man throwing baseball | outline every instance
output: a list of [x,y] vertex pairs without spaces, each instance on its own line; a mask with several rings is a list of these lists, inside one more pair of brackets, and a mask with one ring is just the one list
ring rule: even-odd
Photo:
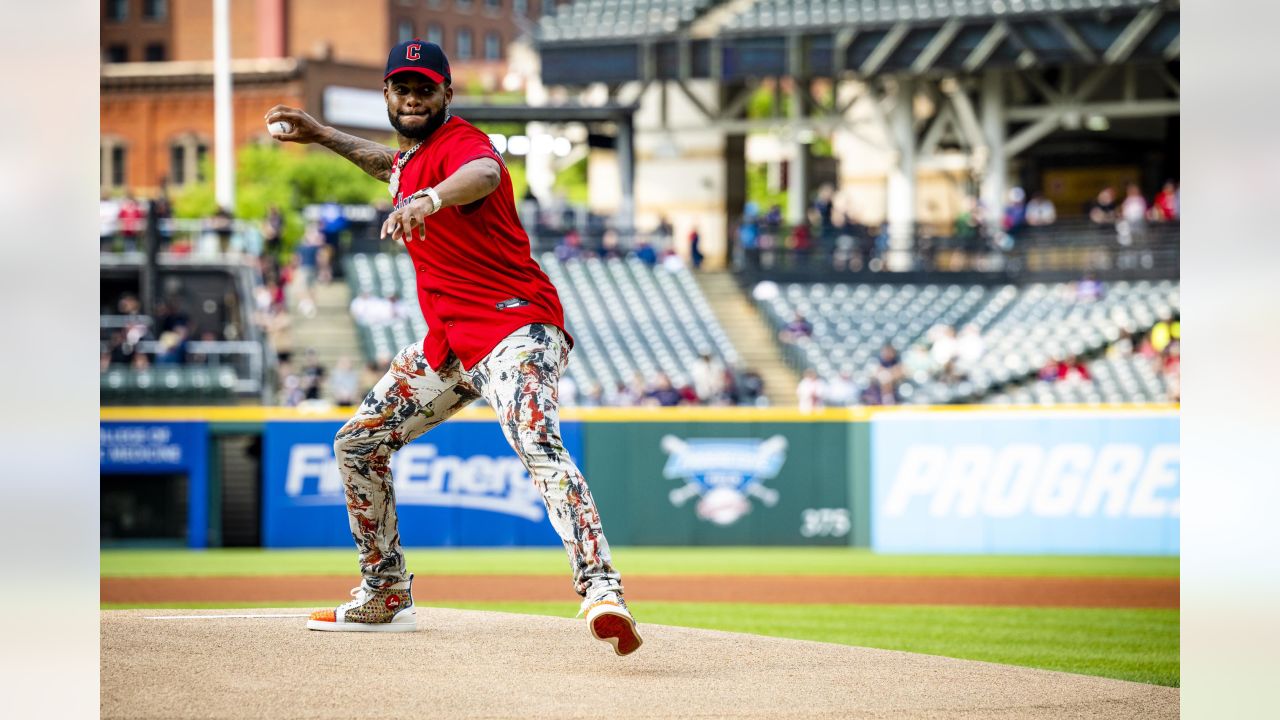
[[399,151],[325,127],[301,110],[277,105],[266,116],[277,140],[324,145],[375,177],[389,182],[394,208],[381,231],[404,243],[416,270],[420,306],[430,331],[425,339],[402,349],[354,415],[337,433],[334,445],[363,579],[346,604],[312,614],[309,629],[341,631],[411,631],[417,628],[412,585],[401,547],[389,459],[391,454],[482,396],[496,411],[503,432],[542,494],[550,519],[568,552],[574,583],[592,634],[626,656],[643,643],[623,597],[619,573],[613,567],[598,513],[586,481],[562,444],[558,422],[557,385],[572,346],[556,289],[531,257],[529,241],[517,216],[509,172],[485,133],[448,111],[453,94],[448,60],[439,45],[415,39],[397,45],[388,56],[383,90],[390,122],[398,134]]

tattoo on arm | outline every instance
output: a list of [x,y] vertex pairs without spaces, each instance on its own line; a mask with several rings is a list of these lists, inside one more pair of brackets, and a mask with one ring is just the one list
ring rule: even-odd
[[350,161],[366,173],[382,181],[389,181],[393,165],[394,151],[387,146],[337,131],[333,131],[321,141],[321,144]]

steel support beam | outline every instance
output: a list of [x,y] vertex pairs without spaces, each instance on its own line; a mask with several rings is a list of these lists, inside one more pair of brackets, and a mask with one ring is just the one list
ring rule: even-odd
[[1047,17],[1047,24],[1064,39],[1076,55],[1084,64],[1091,65],[1096,64],[1099,60],[1097,52],[1083,38],[1076,29],[1067,22],[1059,15],[1051,15]]
[[896,160],[890,169],[887,190],[887,217],[889,225],[890,249],[887,261],[890,269],[907,269],[910,265],[910,252],[914,245],[916,190],[916,142],[913,113],[914,82],[911,78],[899,77],[895,93],[895,102],[889,117],[890,137],[894,145]]
[[899,22],[891,27],[887,34],[876,46],[860,67],[858,72],[864,77],[874,75],[883,65],[897,48],[908,33],[910,28],[909,23]]
[[993,25],[966,58],[963,63],[965,71],[972,73],[977,71],[995,51],[1008,33],[1008,23],[1002,19]]
[[1006,118],[1011,121],[1037,121],[1047,117],[1057,117],[1064,112],[1073,112],[1083,115],[1100,115],[1111,118],[1133,118],[1166,116],[1180,114],[1180,100],[1158,99],[1146,100],[1086,103],[1072,103],[1056,106],[1022,106],[1007,108]]
[[1000,229],[1006,192],[1007,157],[1005,153],[1007,120],[1005,109],[1004,80],[1002,70],[986,70],[982,78],[981,107],[982,132],[987,141],[989,150],[981,180],[980,195],[986,211],[987,223],[993,231]]
[[953,17],[941,26],[912,64],[911,69],[915,74],[922,74],[928,71],[940,55],[944,52],[961,28],[962,24],[958,18]]
[[1125,62],[1163,15],[1164,11],[1160,6],[1151,6],[1140,11],[1128,24],[1104,54],[1104,61],[1110,64],[1117,64]]

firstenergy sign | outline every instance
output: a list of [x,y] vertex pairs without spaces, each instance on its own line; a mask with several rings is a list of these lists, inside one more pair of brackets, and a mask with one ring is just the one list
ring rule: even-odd
[[[518,458],[475,455],[464,457],[442,453],[435,444],[416,443],[405,446],[392,455],[390,462],[397,505],[418,505],[475,509],[517,516],[533,522],[541,521],[545,516],[543,501]],[[342,481],[331,445],[300,443],[291,446],[284,488],[284,495],[297,505],[346,505]]]
[[1047,411],[1010,413],[904,414],[872,420],[872,545],[877,550],[889,552],[1172,554],[1179,552],[1180,460],[1177,413],[1077,414]]
[[908,447],[890,487],[882,512],[889,517],[905,516],[914,505],[932,517],[977,517],[1006,518],[1027,515],[1044,518],[1080,517],[1141,518],[1179,517],[1179,446],[1161,443],[1147,448],[1133,443],[1110,443],[1097,447],[1079,443],[1045,446],[1021,443],[998,448],[987,445],[963,444],[949,447],[933,443]]

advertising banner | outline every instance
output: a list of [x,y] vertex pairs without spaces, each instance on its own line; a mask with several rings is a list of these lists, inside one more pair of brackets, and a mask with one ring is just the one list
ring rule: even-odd
[[[560,542],[547,517],[541,494],[534,487],[519,459],[507,443],[496,422],[455,419],[438,426],[392,455],[391,464],[402,544],[406,546],[560,546]],[[267,547],[353,547],[345,504],[345,496],[332,445],[341,421],[267,421],[264,432],[263,507],[263,544]],[[562,439],[571,455],[580,462],[582,451],[581,430],[578,422],[561,422]]]
[[1179,423],[1176,412],[1112,413],[1027,412],[889,414],[877,416],[872,423],[872,547],[885,552],[1130,554],[1179,554],[1180,478]]
[[156,475],[180,473],[187,477],[187,545],[193,548],[204,548],[207,543],[208,506],[208,427],[206,422],[122,422],[102,421],[100,425],[100,475]]
[[587,478],[600,510],[606,533],[612,545],[847,545],[852,542],[852,519],[850,513],[850,448],[847,422],[594,422],[587,425]]

